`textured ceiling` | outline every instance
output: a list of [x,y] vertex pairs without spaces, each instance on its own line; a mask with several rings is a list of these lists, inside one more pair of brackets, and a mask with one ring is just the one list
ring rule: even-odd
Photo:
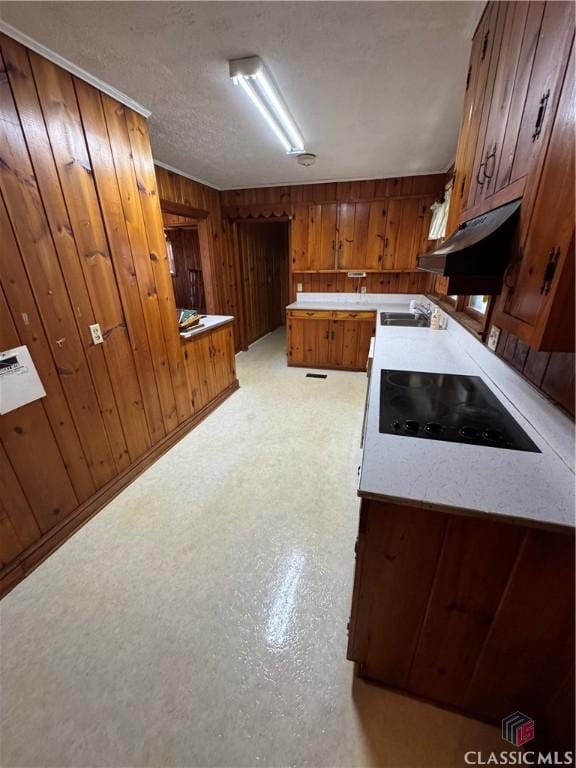
[[[1,2],[0,18],[152,110],[150,125],[155,158],[209,184],[221,188],[432,173],[445,170],[454,156],[472,33],[484,3],[477,2]],[[243,92],[233,86],[228,76],[227,59],[259,54],[269,67],[306,139],[307,149],[319,155],[315,166],[305,169],[286,155]]]

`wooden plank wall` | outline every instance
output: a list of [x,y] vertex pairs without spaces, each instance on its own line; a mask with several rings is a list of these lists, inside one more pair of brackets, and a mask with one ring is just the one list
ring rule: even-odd
[[243,294],[247,336],[246,343],[250,344],[262,336],[283,324],[285,316],[284,308],[288,303],[288,222],[276,223],[240,223],[236,224],[242,278]]
[[[146,120],[114,100],[7,37],[0,35],[0,224],[2,247],[0,266],[0,349],[27,344],[48,396],[0,417],[0,530],[0,577],[5,585],[21,578],[31,548],[47,548],[88,506],[159,447],[192,418],[192,406],[176,319],[174,298],[167,260],[159,201]],[[88,328],[99,322],[105,340],[94,346]]]

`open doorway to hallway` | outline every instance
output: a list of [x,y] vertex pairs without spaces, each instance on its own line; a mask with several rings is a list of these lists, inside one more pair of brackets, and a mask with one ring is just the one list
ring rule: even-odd
[[247,346],[285,323],[285,308],[288,303],[289,283],[288,257],[289,245],[289,221],[284,221],[237,222],[237,239],[242,279],[245,331],[245,339]]

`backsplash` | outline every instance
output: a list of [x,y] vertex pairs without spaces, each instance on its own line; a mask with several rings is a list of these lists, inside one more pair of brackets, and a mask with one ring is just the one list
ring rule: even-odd
[[380,273],[368,273],[365,278],[350,278],[346,272],[333,273],[302,273],[292,276],[292,294],[294,298],[298,290],[298,283],[302,285],[301,292],[361,293],[361,289],[365,287],[367,293],[426,293],[432,290],[434,275],[424,272]]
[[574,418],[575,412],[575,354],[569,353],[535,351],[522,341],[513,335],[503,330],[500,337],[496,354],[504,360],[554,402]]

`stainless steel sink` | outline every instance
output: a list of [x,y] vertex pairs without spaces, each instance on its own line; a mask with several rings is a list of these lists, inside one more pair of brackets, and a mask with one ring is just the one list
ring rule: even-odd
[[408,312],[404,313],[400,312],[380,312],[380,321],[381,325],[390,326],[421,327],[430,327],[430,319],[425,315],[418,313],[412,313]]

